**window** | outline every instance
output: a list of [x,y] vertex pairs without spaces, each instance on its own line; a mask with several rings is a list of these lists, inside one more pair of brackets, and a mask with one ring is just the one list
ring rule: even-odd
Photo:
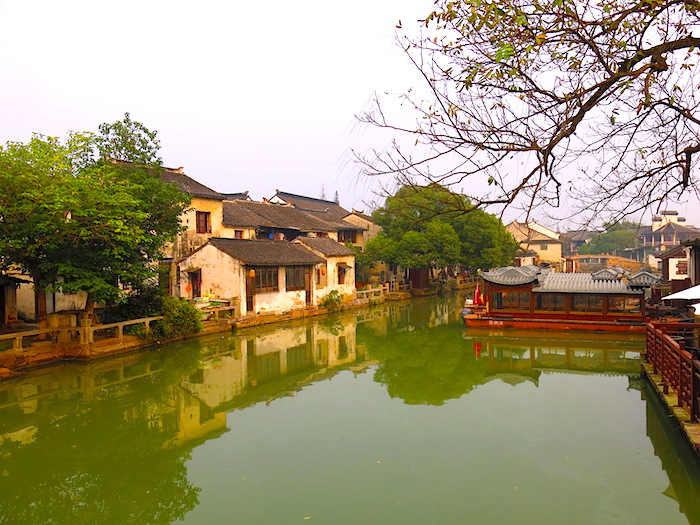
[[348,267],[344,266],[338,265],[337,269],[338,273],[338,284],[340,285],[345,284],[346,275]]
[[572,296],[571,312],[597,312],[599,313],[603,311],[603,298],[601,295],[591,294],[580,294]]
[[237,239],[242,239],[244,238],[243,233],[244,233],[243,230],[235,230],[234,233],[234,238]]
[[211,233],[211,229],[210,214],[209,212],[204,212],[196,211],[196,233]]
[[548,245],[546,244],[540,244],[540,250],[542,251],[546,251],[548,249]]
[[287,291],[296,290],[303,290],[305,287],[305,273],[303,267],[288,267],[285,269],[286,289]]
[[542,311],[565,311],[565,296],[558,294],[535,294],[535,309]]
[[339,230],[338,233],[338,242],[342,243],[346,242],[355,243],[356,241],[356,232],[352,230]]
[[493,309],[498,310],[530,310],[530,292],[507,291],[509,292],[500,292],[493,294]]
[[255,293],[265,292],[278,291],[279,288],[278,283],[278,268],[254,268],[255,274]]
[[614,296],[609,298],[608,303],[608,311],[612,313],[641,313],[641,298],[637,297],[626,297]]

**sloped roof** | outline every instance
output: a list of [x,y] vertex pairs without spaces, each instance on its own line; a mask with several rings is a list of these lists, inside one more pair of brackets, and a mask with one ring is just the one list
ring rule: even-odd
[[700,229],[693,226],[688,226],[681,224],[670,222],[652,232],[647,233],[647,235],[652,234],[674,233],[679,234],[696,235],[700,234]]
[[520,285],[535,282],[542,272],[542,269],[536,266],[530,265],[519,267],[510,266],[498,268],[488,272],[481,272],[481,276],[484,280],[495,284],[508,285]]
[[661,277],[644,270],[632,274],[628,278],[628,284],[633,287],[650,287],[656,285],[661,279]]
[[324,262],[324,259],[299,244],[286,241],[235,239],[211,238],[208,243],[240,261],[245,265],[258,266],[308,266]]
[[243,191],[245,192],[233,193],[221,193],[221,195],[223,195],[226,200],[251,200],[248,191]]
[[356,253],[344,245],[334,240],[327,237],[298,237],[294,241],[305,245],[314,250],[321,253],[327,257],[341,257],[353,255]]
[[171,183],[177,185],[183,192],[195,197],[214,200],[224,200],[225,196],[198,182],[183,173],[182,168],[175,169],[171,168],[165,168],[161,175],[162,182]]
[[661,259],[680,258],[686,258],[685,247],[686,246],[680,245],[673,247],[669,247],[665,250],[661,252],[653,252],[652,255],[657,258]]
[[617,279],[606,280],[600,279],[594,279],[592,274],[588,273],[549,273],[540,280],[538,286],[533,287],[533,292],[546,293],[584,293],[607,294],[637,294],[640,292],[629,287],[625,281]]
[[351,213],[350,214],[361,218],[367,221],[372,222],[373,222],[373,220],[371,216],[361,211],[356,210],[353,208]]
[[[585,293],[608,294],[638,294],[639,292],[628,285],[626,281],[620,278],[618,272],[614,271],[608,273],[596,272],[595,276],[590,273],[565,273],[553,272],[533,266],[514,267],[510,266],[496,269],[489,272],[482,272],[481,276],[484,280],[497,284],[514,286],[533,283],[532,291],[540,293]],[[635,286],[646,286],[647,277],[640,275],[644,272],[638,272],[639,276],[635,282]],[[618,274],[617,278],[604,279],[604,275],[611,275]]]
[[344,221],[338,221],[329,216],[327,221],[315,215],[287,205],[237,200],[235,201],[225,201],[223,205],[223,224],[228,227],[260,227],[297,230],[303,232],[326,232],[360,228]]
[[576,230],[565,232],[560,234],[560,238],[562,241],[571,242],[575,241],[582,242],[588,239],[597,234],[597,232],[588,230]]
[[607,267],[594,272],[593,271],[591,275],[593,280],[611,280],[618,279],[625,275],[629,273],[626,269],[619,266],[616,267]]
[[513,235],[517,242],[522,243],[557,243],[562,244],[562,241],[556,238],[546,234],[533,228],[527,223],[522,223],[515,221],[513,221],[506,226],[506,230]]
[[277,198],[291,204],[301,210],[314,213],[323,213],[337,220],[341,220],[351,214],[335,202],[322,199],[318,199],[294,194],[290,193],[277,191],[273,198]]

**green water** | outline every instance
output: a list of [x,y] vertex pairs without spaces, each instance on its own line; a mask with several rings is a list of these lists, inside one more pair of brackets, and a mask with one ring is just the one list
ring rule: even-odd
[[201,338],[155,350],[87,364],[70,364],[41,369],[0,386],[0,523],[17,524],[292,524],[296,523],[351,524],[700,524],[700,471],[697,461],[638,376],[640,340],[604,341],[594,334],[565,334],[569,338],[507,332],[468,332],[458,320],[461,297],[422,300],[277,327],[263,327]]

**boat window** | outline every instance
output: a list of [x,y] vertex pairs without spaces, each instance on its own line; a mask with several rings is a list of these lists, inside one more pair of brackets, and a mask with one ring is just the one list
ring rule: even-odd
[[535,309],[542,311],[565,311],[566,306],[565,301],[565,296],[551,293],[547,293],[545,294],[535,294]]
[[507,292],[498,292],[493,294],[493,299],[492,308],[495,310],[530,310],[530,292],[509,291]]
[[601,295],[593,294],[578,294],[572,296],[572,301],[571,312],[603,312],[603,298]]
[[641,313],[641,297],[633,297],[615,296],[608,299],[608,311],[612,313]]

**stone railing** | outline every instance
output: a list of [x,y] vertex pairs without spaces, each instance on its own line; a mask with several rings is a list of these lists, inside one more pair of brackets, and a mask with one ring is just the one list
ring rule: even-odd
[[382,285],[374,287],[369,287],[363,290],[357,290],[355,299],[359,301],[364,300],[369,300],[373,298],[383,298],[388,292],[388,285]]
[[[87,345],[93,344],[96,340],[108,338],[113,339],[124,339],[126,327],[144,326],[142,333],[147,334],[151,333],[151,323],[160,320],[164,316],[155,316],[114,323],[93,325],[89,319],[82,320],[82,325],[78,327],[59,327],[10,333],[0,335],[0,351],[7,350],[20,351],[24,349],[26,341],[30,341],[30,345],[37,342],[50,343],[66,346]],[[217,320],[231,312],[234,317],[237,309],[235,306],[200,310],[205,318]]]

